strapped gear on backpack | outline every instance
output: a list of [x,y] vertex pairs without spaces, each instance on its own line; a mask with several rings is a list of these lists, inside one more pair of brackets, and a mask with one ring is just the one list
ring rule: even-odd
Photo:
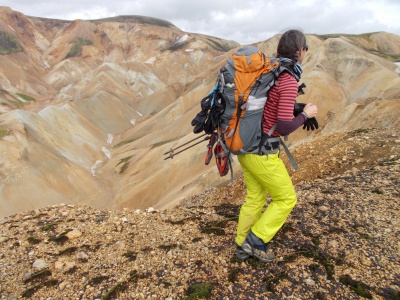
[[[231,153],[237,155],[251,153],[263,155],[277,152],[281,141],[280,137],[270,138],[277,125],[268,133],[264,133],[262,127],[263,112],[269,90],[275,83],[279,75],[284,71],[288,72],[298,80],[298,76],[289,68],[287,59],[267,57],[254,46],[245,46],[236,52],[228,59],[226,65],[219,71],[217,82],[206,97],[201,100],[201,110],[192,121],[194,128],[194,133],[199,133],[203,131],[209,134],[214,134],[218,137],[214,152],[217,162],[217,166],[221,176],[225,176],[228,172],[232,162]],[[209,151],[205,160],[209,162]]]

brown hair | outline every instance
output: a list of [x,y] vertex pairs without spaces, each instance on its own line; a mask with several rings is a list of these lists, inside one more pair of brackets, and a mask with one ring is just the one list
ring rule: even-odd
[[299,52],[302,48],[306,46],[306,40],[305,36],[301,31],[297,30],[287,30],[282,36],[279,41],[277,49],[277,57],[282,57],[287,58],[293,60],[294,63],[298,61],[299,56]]

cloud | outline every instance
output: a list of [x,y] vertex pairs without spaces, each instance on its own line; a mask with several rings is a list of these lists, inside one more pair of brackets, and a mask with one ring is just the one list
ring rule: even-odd
[[299,0],[295,2],[288,0],[229,0],[206,0],[198,1],[176,0],[121,0],[117,1],[101,0],[72,0],[60,2],[45,0],[28,1],[24,0],[3,0],[2,4],[27,15],[71,20],[78,19],[96,19],[121,15],[141,15],[159,18],[169,21],[184,31],[205,34],[235,41],[245,44],[261,41],[290,28],[302,29],[306,33],[326,34],[331,33],[349,33],[356,34],[379,31],[386,31],[400,35],[400,24],[397,19],[400,11],[400,0],[368,0],[357,2],[350,0]]

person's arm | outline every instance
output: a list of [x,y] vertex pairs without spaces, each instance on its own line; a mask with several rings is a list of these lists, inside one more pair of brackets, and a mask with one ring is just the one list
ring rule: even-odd
[[293,132],[301,126],[307,120],[307,116],[301,112],[297,117],[293,118],[293,112],[294,106],[298,92],[298,86],[296,80],[292,76],[287,73],[282,74],[278,80],[279,86],[279,94],[278,115],[277,126],[276,131],[282,136],[287,135]]
[[277,124],[276,131],[282,136],[288,135],[293,132],[301,126],[307,119],[305,115],[306,114],[301,113],[290,121],[285,121],[278,119]]

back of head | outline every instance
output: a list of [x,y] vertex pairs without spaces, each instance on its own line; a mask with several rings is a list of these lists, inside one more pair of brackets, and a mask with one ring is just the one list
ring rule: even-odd
[[297,30],[287,30],[282,36],[279,41],[277,49],[277,57],[287,58],[292,60],[294,63],[298,61],[299,55],[300,50],[306,45],[306,40],[305,36],[301,31]]

